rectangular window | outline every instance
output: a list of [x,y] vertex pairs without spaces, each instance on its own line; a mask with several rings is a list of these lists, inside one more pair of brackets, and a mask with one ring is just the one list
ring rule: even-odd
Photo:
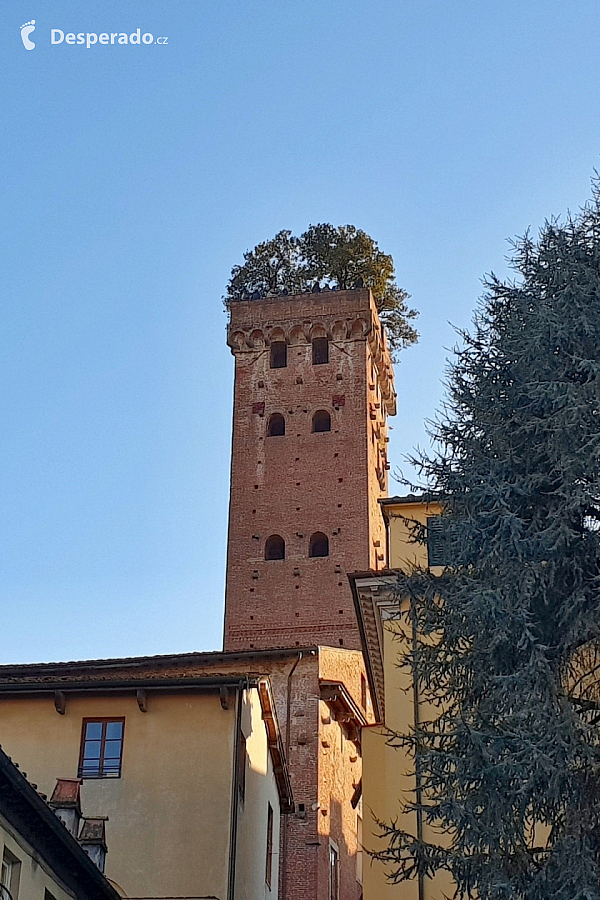
[[270,803],[268,805],[267,828],[266,862],[265,876],[265,880],[268,887],[271,888],[272,876],[273,844],[273,809]]
[[85,778],[103,778],[120,777],[121,773],[124,725],[124,718],[83,719],[83,724],[79,767],[78,776]]
[[271,344],[270,351],[270,368],[282,368],[287,367],[287,345],[285,341],[275,341]]
[[314,338],[312,341],[312,361],[313,365],[327,364],[329,361],[329,342],[327,338]]
[[340,900],[339,895],[339,852],[337,847],[330,840],[329,851],[329,900]]
[[19,889],[20,869],[21,863],[5,846],[2,860],[2,864],[0,878],[0,900],[17,900]]
[[[0,879],[0,883],[4,889],[8,889],[10,892],[10,885],[11,865],[5,856],[2,862],[1,875]],[[3,891],[3,896],[5,896],[7,892]]]

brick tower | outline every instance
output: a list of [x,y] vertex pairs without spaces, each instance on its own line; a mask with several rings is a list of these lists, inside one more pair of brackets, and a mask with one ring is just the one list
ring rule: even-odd
[[235,358],[235,382],[224,649],[229,651],[317,645],[359,649],[359,638],[346,572],[383,568],[386,535],[377,501],[387,493],[386,417],[395,413],[393,369],[372,296],[367,289],[331,291],[231,303],[228,341]]
[[280,900],[361,900],[361,728],[373,720],[347,572],[383,568],[385,553],[385,531],[378,501],[387,491],[386,416],[395,413],[393,370],[374,303],[369,290],[327,291],[231,303],[228,342],[236,358],[224,648],[252,671],[270,674],[283,733],[296,811],[283,817],[280,844]]

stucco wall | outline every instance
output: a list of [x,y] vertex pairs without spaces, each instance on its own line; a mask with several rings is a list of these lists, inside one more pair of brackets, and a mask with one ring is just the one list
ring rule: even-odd
[[[363,831],[365,848],[370,851],[382,850],[385,845],[378,836],[379,831],[375,818],[389,823],[396,819],[399,827],[416,835],[416,813],[403,811],[403,804],[415,801],[414,759],[405,749],[390,747],[386,742],[386,735],[380,727],[363,730],[363,786],[364,816]],[[407,735],[414,723],[413,691],[409,672],[397,665],[399,646],[393,635],[400,626],[397,621],[390,621],[384,628],[384,658],[386,705],[386,727]],[[390,884],[388,877],[390,869],[376,861],[370,862],[366,860],[364,868],[364,900],[418,900],[418,886],[416,880],[395,885]],[[424,900],[439,900],[452,895],[452,882],[445,872],[432,879],[424,878]],[[445,841],[443,835],[424,824],[423,838],[436,843]],[[424,719],[433,712],[421,703],[420,712]]]
[[[382,727],[363,729],[363,801],[364,807],[363,840],[366,851],[383,850],[384,844],[378,837],[379,830],[375,818],[389,822],[397,818],[399,826],[412,833],[416,833],[416,818],[414,814],[402,814],[402,804],[414,800],[415,779],[413,762],[404,749],[393,749],[386,744],[386,736]],[[390,633],[386,633],[384,650],[386,705],[386,724],[390,728],[406,732],[413,724],[413,698],[408,675],[393,664],[398,649]],[[391,885],[387,877],[388,873],[382,864],[366,857],[363,874],[364,900],[417,900],[418,894],[416,881],[400,885]]]
[[[275,900],[278,896],[280,818],[279,797],[275,782],[259,698],[256,691],[245,692],[242,721],[242,730],[246,740],[246,785],[244,801],[240,803],[239,818],[236,889],[235,900]],[[266,882],[267,827],[269,803],[273,811],[272,864],[270,889]]]
[[[427,548],[424,544],[415,542],[411,522],[417,522],[425,526],[428,517],[440,515],[441,509],[438,503],[403,503],[396,506],[386,505],[387,514],[389,518],[388,539],[389,567],[393,569],[404,569],[415,565],[427,567]],[[433,572],[441,571],[440,567],[434,567]]]
[[148,712],[141,713],[132,694],[68,697],[65,715],[58,715],[50,698],[0,699],[0,742],[10,756],[19,761],[22,770],[50,797],[57,777],[76,777],[83,717],[125,717],[122,778],[87,780],[82,784],[82,804],[84,816],[108,815],[106,830],[108,847],[106,874],[127,896],[186,896],[213,895],[221,899],[226,896],[235,711],[221,709],[218,694],[186,692],[174,694],[152,693],[148,699]]

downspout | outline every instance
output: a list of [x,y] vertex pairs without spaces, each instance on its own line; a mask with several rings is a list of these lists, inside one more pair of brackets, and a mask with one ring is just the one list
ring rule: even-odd
[[[288,766],[291,746],[291,693],[292,677],[298,665],[303,657],[303,651],[299,651],[298,656],[288,673],[287,682],[286,734],[286,743],[285,747],[286,759]],[[289,822],[289,816],[282,817],[283,831],[283,838],[281,844],[281,856],[280,860],[281,876],[281,900],[286,900],[287,894],[287,854]]]
[[[422,786],[421,775],[420,746],[420,703],[417,664],[418,632],[416,609],[414,596],[410,598],[410,604],[413,664],[412,668],[413,682],[413,711],[415,738],[415,790],[416,810],[417,840],[422,844],[423,838]],[[424,875],[419,871],[418,878],[418,900],[424,900],[425,896],[424,886]]]
[[239,767],[238,758],[240,750],[240,743],[242,708],[242,701],[244,682],[240,681],[237,687],[235,736],[234,740],[233,763],[232,794],[232,803],[230,823],[230,845],[228,871],[227,900],[235,900],[235,887],[237,844],[237,834],[239,803]]

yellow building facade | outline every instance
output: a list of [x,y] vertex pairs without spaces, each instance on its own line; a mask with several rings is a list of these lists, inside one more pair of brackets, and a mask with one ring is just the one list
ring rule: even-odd
[[188,656],[106,661],[43,666],[6,667],[5,679],[0,666],[0,733],[3,746],[23,767],[43,792],[50,794],[57,778],[82,779],[81,802],[84,816],[90,809],[97,817],[106,817],[106,875],[122,897],[148,898],[189,897],[222,900],[271,900],[278,897],[278,848],[281,814],[292,809],[292,799],[269,679],[222,670],[223,654],[198,654],[193,661]]
[[395,884],[390,881],[391,870],[378,861],[369,858],[369,854],[384,849],[377,820],[388,823],[396,821],[399,828],[422,838],[439,841],[441,835],[429,833],[427,825],[419,820],[415,812],[405,812],[405,805],[415,802],[419,788],[413,758],[406,749],[394,748],[387,743],[388,730],[408,735],[414,727],[416,718],[427,716],[427,710],[416,694],[409,671],[398,665],[400,631],[410,640],[408,616],[398,620],[399,605],[403,602],[394,593],[397,570],[409,571],[416,566],[428,567],[428,546],[415,540],[418,526],[427,527],[442,512],[439,504],[410,495],[385,499],[380,502],[387,529],[388,568],[383,572],[358,573],[350,576],[377,725],[363,729],[363,845],[366,852],[363,867],[364,900],[441,900],[452,893],[452,882],[444,872],[432,879],[426,878]]

